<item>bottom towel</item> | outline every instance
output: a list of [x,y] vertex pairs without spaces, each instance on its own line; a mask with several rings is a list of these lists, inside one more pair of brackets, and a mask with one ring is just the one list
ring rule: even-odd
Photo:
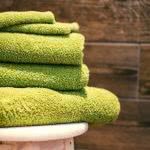
[[113,94],[107,90],[89,87],[85,87],[83,90],[74,92],[74,91],[67,92],[57,91],[52,90],[43,88],[11,88],[8,87],[4,88],[0,88],[0,127],[20,126],[41,125],[53,124],[64,123],[81,122],[98,123],[104,124],[109,123],[116,119],[118,115],[120,110],[120,106],[117,97]]

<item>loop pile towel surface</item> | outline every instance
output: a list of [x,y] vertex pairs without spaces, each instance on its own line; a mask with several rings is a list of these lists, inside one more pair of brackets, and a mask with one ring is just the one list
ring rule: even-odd
[[120,105],[117,97],[112,93],[106,90],[87,86],[89,79],[89,71],[87,66],[83,62],[84,36],[79,33],[79,25],[76,23],[63,23],[55,21],[54,13],[50,12],[44,12],[28,11],[26,12],[6,12],[0,13],[0,127],[26,126],[54,124],[63,123],[84,122],[105,124],[116,120],[120,111]]

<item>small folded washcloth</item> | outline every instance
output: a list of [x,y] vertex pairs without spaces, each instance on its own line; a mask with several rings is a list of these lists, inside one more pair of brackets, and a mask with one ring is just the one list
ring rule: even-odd
[[16,64],[4,63],[0,63],[0,86],[3,87],[41,87],[54,89],[59,90],[78,90],[82,88],[88,84],[89,77],[89,73],[88,69],[85,64],[81,66],[61,65],[46,65],[26,64]]
[[36,88],[26,88],[22,89],[16,88],[11,88],[0,88],[0,127],[18,126],[41,125],[53,124],[64,123],[81,122],[98,123],[102,124],[109,123],[115,120],[118,116],[120,110],[120,106],[117,97],[113,94],[107,90],[87,87],[80,91],[74,92],[75,91],[69,92],[60,92],[48,89]]
[[72,33],[68,35],[64,36],[65,35],[59,36],[44,36],[40,35],[12,33],[7,33],[1,32],[0,35],[0,61],[3,62],[27,63],[32,63],[53,64],[64,64],[81,65],[83,62],[83,56],[84,40],[84,36],[78,33]]
[[55,23],[55,18],[53,13],[49,11],[45,12],[32,11],[20,12],[15,11],[11,11],[9,12],[4,12],[0,13],[0,28],[4,28],[6,27],[18,25],[23,24],[31,24],[44,23],[51,24]]

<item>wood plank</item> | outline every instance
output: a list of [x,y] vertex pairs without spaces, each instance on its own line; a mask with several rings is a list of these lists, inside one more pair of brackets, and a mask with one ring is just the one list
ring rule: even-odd
[[122,121],[126,121],[137,122],[149,124],[150,122],[150,98],[148,99],[124,99],[120,98],[121,110],[120,114],[118,118],[118,120]]
[[9,11],[9,10],[14,8],[14,0],[4,0],[6,1],[1,1],[0,4],[0,11]]
[[141,57],[140,61],[141,59],[140,68],[140,96],[143,97],[150,97],[150,68],[149,70],[150,66],[149,67],[150,63],[150,44],[141,44],[140,49],[141,47]]
[[[70,16],[72,21],[77,20],[81,26],[81,30],[84,35],[86,36],[88,42],[89,41],[118,41],[123,42],[128,41],[132,42],[139,41],[139,31],[140,29],[139,18],[136,17],[138,16],[134,16],[133,9],[133,5],[137,4],[131,1],[125,1],[105,0],[101,1],[97,0],[92,1],[94,0],[83,1],[83,0],[79,1],[75,0],[74,2],[70,1]],[[134,29],[136,29],[136,33],[135,31]]]
[[81,30],[87,38],[87,41],[108,41],[119,42],[117,41],[124,42],[150,42],[150,4],[149,0],[135,0],[133,1],[129,0],[123,1],[117,0],[101,0],[103,1],[95,0],[86,0],[88,1],[81,0],[79,1],[75,0],[74,2],[70,1],[70,11],[71,21],[76,20],[79,22],[81,26]]
[[[149,112],[146,112],[143,110],[143,114],[142,112],[140,116],[139,104],[140,105],[140,101],[135,99],[121,99],[120,97],[121,110],[120,114],[118,118],[118,120],[123,121],[130,121],[134,122],[132,121],[138,122],[143,121],[142,117],[144,113],[147,114],[149,114]],[[147,119],[149,119],[148,115],[146,115],[145,119],[149,120]],[[143,108],[143,107],[140,108],[144,109]],[[142,103],[141,105],[142,106]]]
[[123,124],[109,125],[102,127],[100,125],[90,126],[89,131],[81,136],[76,138],[75,141],[75,145],[77,150],[149,150],[150,148],[150,142],[149,144],[150,138],[150,127],[146,127],[135,124],[129,123],[128,122]]
[[133,1],[129,0],[123,1],[117,0],[101,0],[103,1],[95,0],[85,0],[87,1],[82,0],[78,1],[76,0],[72,1],[68,0],[61,0],[57,1],[53,0],[42,0],[44,1],[38,0],[21,0],[21,4],[19,0],[5,0],[0,5],[0,11],[17,10],[39,10],[44,11],[51,10],[55,13],[57,20],[64,21],[78,21],[81,26],[81,31],[86,37],[87,41],[111,41],[118,42],[116,41],[125,42],[150,42],[150,33],[149,0],[135,0]]
[[87,43],[85,50],[85,54],[84,61],[88,66],[90,70],[90,81],[89,85],[91,86],[102,87],[107,89],[115,93],[119,96],[122,97],[137,97],[138,91],[138,76],[139,56],[139,48],[137,44],[124,44],[118,43],[120,44],[106,43],[98,43],[100,44],[92,43]]
[[139,38],[140,40],[138,41],[145,43],[150,43],[150,1],[148,0],[138,0],[139,5],[138,3],[138,5],[135,5],[139,7],[135,9],[137,13],[138,11],[140,15],[140,25]]
[[139,105],[139,121],[145,123],[150,123],[150,98],[148,99],[141,99]]

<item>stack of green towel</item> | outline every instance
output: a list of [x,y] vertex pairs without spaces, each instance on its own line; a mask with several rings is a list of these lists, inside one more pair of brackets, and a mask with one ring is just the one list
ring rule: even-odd
[[79,25],[76,23],[64,23],[56,22],[52,12],[39,12],[30,11],[26,12],[8,12],[0,13],[0,88],[0,127],[19,126],[40,125],[77,122],[101,123],[102,124],[109,123],[116,119],[120,110],[120,106],[117,97],[107,90],[90,87],[87,87],[89,78],[89,71],[87,66],[83,62],[84,36],[79,33]]

